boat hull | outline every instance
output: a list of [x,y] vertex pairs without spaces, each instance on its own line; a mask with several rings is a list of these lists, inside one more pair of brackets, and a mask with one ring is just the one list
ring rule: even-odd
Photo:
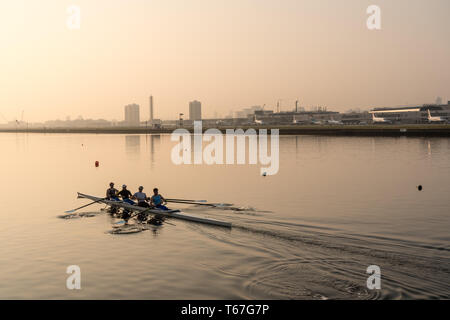
[[89,199],[93,201],[97,201],[111,206],[116,206],[121,207],[128,210],[140,212],[145,211],[150,213],[157,214],[167,217],[177,218],[177,219],[206,224],[219,226],[229,228],[233,227],[231,223],[217,220],[210,219],[180,212],[180,210],[165,210],[153,209],[147,210],[149,208],[141,207],[120,201],[108,200],[93,196],[81,193],[78,193],[78,198],[82,198]]

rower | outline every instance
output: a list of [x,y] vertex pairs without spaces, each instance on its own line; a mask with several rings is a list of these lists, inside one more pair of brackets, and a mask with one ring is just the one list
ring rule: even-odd
[[150,207],[149,203],[146,201],[150,199],[145,195],[147,194],[143,192],[144,187],[140,185],[139,190],[139,191],[134,194],[132,198],[133,199],[138,201],[138,206],[143,207]]
[[117,194],[120,195],[122,198],[123,202],[128,203],[134,205],[135,205],[135,202],[134,202],[130,199],[132,196],[131,192],[128,190],[126,185],[125,184],[122,186],[122,190]]
[[110,183],[110,187],[106,192],[106,197],[108,200],[112,200],[119,201],[118,195],[118,190],[114,188],[114,183],[112,182]]
[[168,202],[164,199],[164,197],[158,193],[158,188],[154,188],[153,190],[154,194],[151,198],[151,206],[152,204],[155,208],[163,210],[170,210],[164,205]]

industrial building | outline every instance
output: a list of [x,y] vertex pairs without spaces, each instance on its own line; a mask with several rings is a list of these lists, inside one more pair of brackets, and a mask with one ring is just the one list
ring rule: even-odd
[[152,94],[149,98],[149,123],[152,124],[153,124],[154,117],[153,110],[153,98]]
[[339,112],[332,111],[328,111],[324,109],[320,110],[310,111],[301,111],[297,112],[293,111],[287,112],[276,112],[264,110],[259,110],[255,111],[253,117],[247,120],[252,121],[260,121],[264,124],[299,124],[324,123],[331,120],[338,121],[342,118]]
[[343,124],[354,125],[365,124],[369,124],[372,120],[372,116],[369,112],[365,111],[366,112],[349,112],[341,114],[341,120]]

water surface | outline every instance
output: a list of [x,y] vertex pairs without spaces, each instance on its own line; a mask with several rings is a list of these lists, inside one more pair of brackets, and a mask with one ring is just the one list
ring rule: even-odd
[[[166,135],[13,134],[1,133],[0,140],[2,155],[0,162],[2,205],[0,231],[0,298],[7,299],[357,299],[393,299],[450,298],[450,200],[450,140],[445,138],[414,138],[287,136],[280,137],[280,169],[278,175],[262,177],[259,165],[203,166],[171,164],[170,153],[175,143]],[[231,230],[175,220],[160,227],[130,235],[109,235],[113,220],[97,204],[80,211],[94,216],[75,219],[58,219],[65,211],[89,202],[75,199],[78,191],[102,197],[111,180],[118,186],[125,182],[133,192],[142,184],[148,193],[156,185],[165,197],[196,199],[232,203],[248,210],[238,211],[179,205],[172,205],[187,212],[231,222],[235,225]],[[66,285],[66,268],[70,265],[80,265],[82,276],[81,290],[67,290]],[[366,286],[368,265],[379,265],[382,273],[382,290],[369,290]],[[417,191],[417,185],[423,185],[423,191]],[[101,162],[97,169],[94,165],[95,161]]]

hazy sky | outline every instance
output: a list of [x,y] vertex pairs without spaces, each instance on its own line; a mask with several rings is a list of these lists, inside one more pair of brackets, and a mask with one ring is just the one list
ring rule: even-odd
[[[383,106],[433,102],[437,96],[450,101],[450,0],[442,0],[169,0],[1,0],[0,5],[0,89],[0,121],[17,119],[25,109],[25,121],[37,121],[82,115],[90,118],[123,119],[123,105],[134,102],[141,105],[141,117],[148,118],[148,96],[153,93],[155,104],[155,118],[174,119],[179,112],[187,113],[189,100],[198,99],[203,103],[203,112],[208,116],[217,111],[221,116],[239,108],[255,105],[274,106],[280,98],[284,110],[291,109],[297,96],[302,106],[320,105],[340,111],[358,107]],[[382,12],[382,31],[369,31],[366,26],[366,8],[372,4],[380,5]],[[81,7],[81,27],[78,31],[67,28],[67,7],[73,3]]]

